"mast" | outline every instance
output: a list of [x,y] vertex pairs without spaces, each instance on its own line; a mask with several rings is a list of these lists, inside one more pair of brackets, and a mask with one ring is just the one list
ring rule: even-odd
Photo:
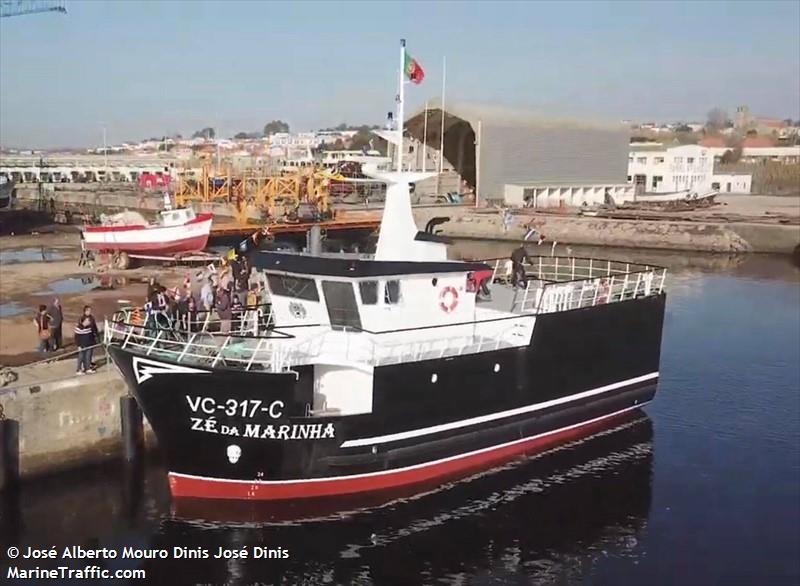
[[397,107],[397,140],[396,167],[397,172],[402,172],[403,146],[404,109],[404,83],[405,61],[405,39],[401,39],[400,55],[399,88]]
[[428,117],[428,101],[425,102],[424,119],[423,142],[423,149],[422,170],[423,174],[426,170],[427,150],[427,139]]
[[442,85],[441,110],[440,109],[441,117],[440,139],[439,162],[437,180],[437,193],[441,193],[441,178],[443,172],[444,150],[445,111],[445,95],[446,73],[446,56],[443,56]]

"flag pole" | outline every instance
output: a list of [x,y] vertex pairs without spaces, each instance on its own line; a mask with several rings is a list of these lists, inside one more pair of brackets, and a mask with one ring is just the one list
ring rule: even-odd
[[444,150],[444,139],[445,117],[445,95],[446,73],[446,57],[443,56],[442,90],[441,107],[441,117],[440,140],[439,169],[438,167],[437,192],[441,192],[441,176],[443,172]]
[[425,105],[424,119],[423,142],[423,148],[422,171],[423,173],[426,172],[427,148],[427,139],[428,117],[428,103],[426,100]]
[[404,109],[404,83],[405,61],[405,39],[401,39],[400,56],[400,71],[399,88],[397,108],[397,142],[396,165],[398,172],[402,172],[403,146]]

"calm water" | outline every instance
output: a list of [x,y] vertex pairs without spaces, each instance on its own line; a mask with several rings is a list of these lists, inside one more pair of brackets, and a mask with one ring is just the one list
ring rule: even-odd
[[62,260],[65,258],[66,249],[60,249],[40,247],[28,247],[17,249],[8,249],[0,250],[0,265],[35,262],[48,262]]
[[[670,279],[659,391],[653,404],[616,428],[591,439],[420,496],[362,510],[359,503],[343,503],[349,513],[284,505],[274,508],[228,508],[200,503],[171,506],[162,470],[154,463],[137,473],[127,473],[117,464],[28,484],[17,502],[4,501],[1,531],[3,552],[8,544],[163,547],[265,546],[290,550],[289,560],[169,560],[108,563],[109,567],[144,567],[152,584],[441,584],[734,585],[796,585],[800,578],[800,271],[784,259],[668,256],[605,250],[602,255],[667,264],[675,269]],[[490,245],[466,245],[465,253],[489,257],[494,251]]]

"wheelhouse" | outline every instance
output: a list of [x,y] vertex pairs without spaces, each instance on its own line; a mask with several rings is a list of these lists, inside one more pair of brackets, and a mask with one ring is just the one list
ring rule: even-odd
[[320,257],[264,252],[254,258],[254,268],[263,272],[271,296],[273,319],[277,325],[293,327],[310,326],[359,331],[378,332],[445,326],[474,320],[476,308],[476,288],[473,283],[473,273],[490,273],[492,269],[483,263],[443,262],[418,262],[412,263],[336,257]]

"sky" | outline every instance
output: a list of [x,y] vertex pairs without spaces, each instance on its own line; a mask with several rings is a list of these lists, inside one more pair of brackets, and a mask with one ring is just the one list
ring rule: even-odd
[[561,116],[610,120],[703,121],[711,108],[721,106],[732,115],[737,105],[747,104],[755,115],[800,119],[800,1],[680,2],[478,2],[197,2],[181,1],[111,2],[66,0],[68,14],[44,13],[0,19],[0,144],[7,147],[50,148],[102,144],[102,127],[106,128],[109,144],[177,133],[185,135],[210,125],[222,136],[261,129],[270,119],[285,119],[296,132],[342,123],[381,124],[394,105],[399,63],[399,38],[406,38],[409,53],[420,62],[427,76],[420,86],[407,86],[407,112],[441,93],[443,56],[447,58],[447,100],[501,105]]

